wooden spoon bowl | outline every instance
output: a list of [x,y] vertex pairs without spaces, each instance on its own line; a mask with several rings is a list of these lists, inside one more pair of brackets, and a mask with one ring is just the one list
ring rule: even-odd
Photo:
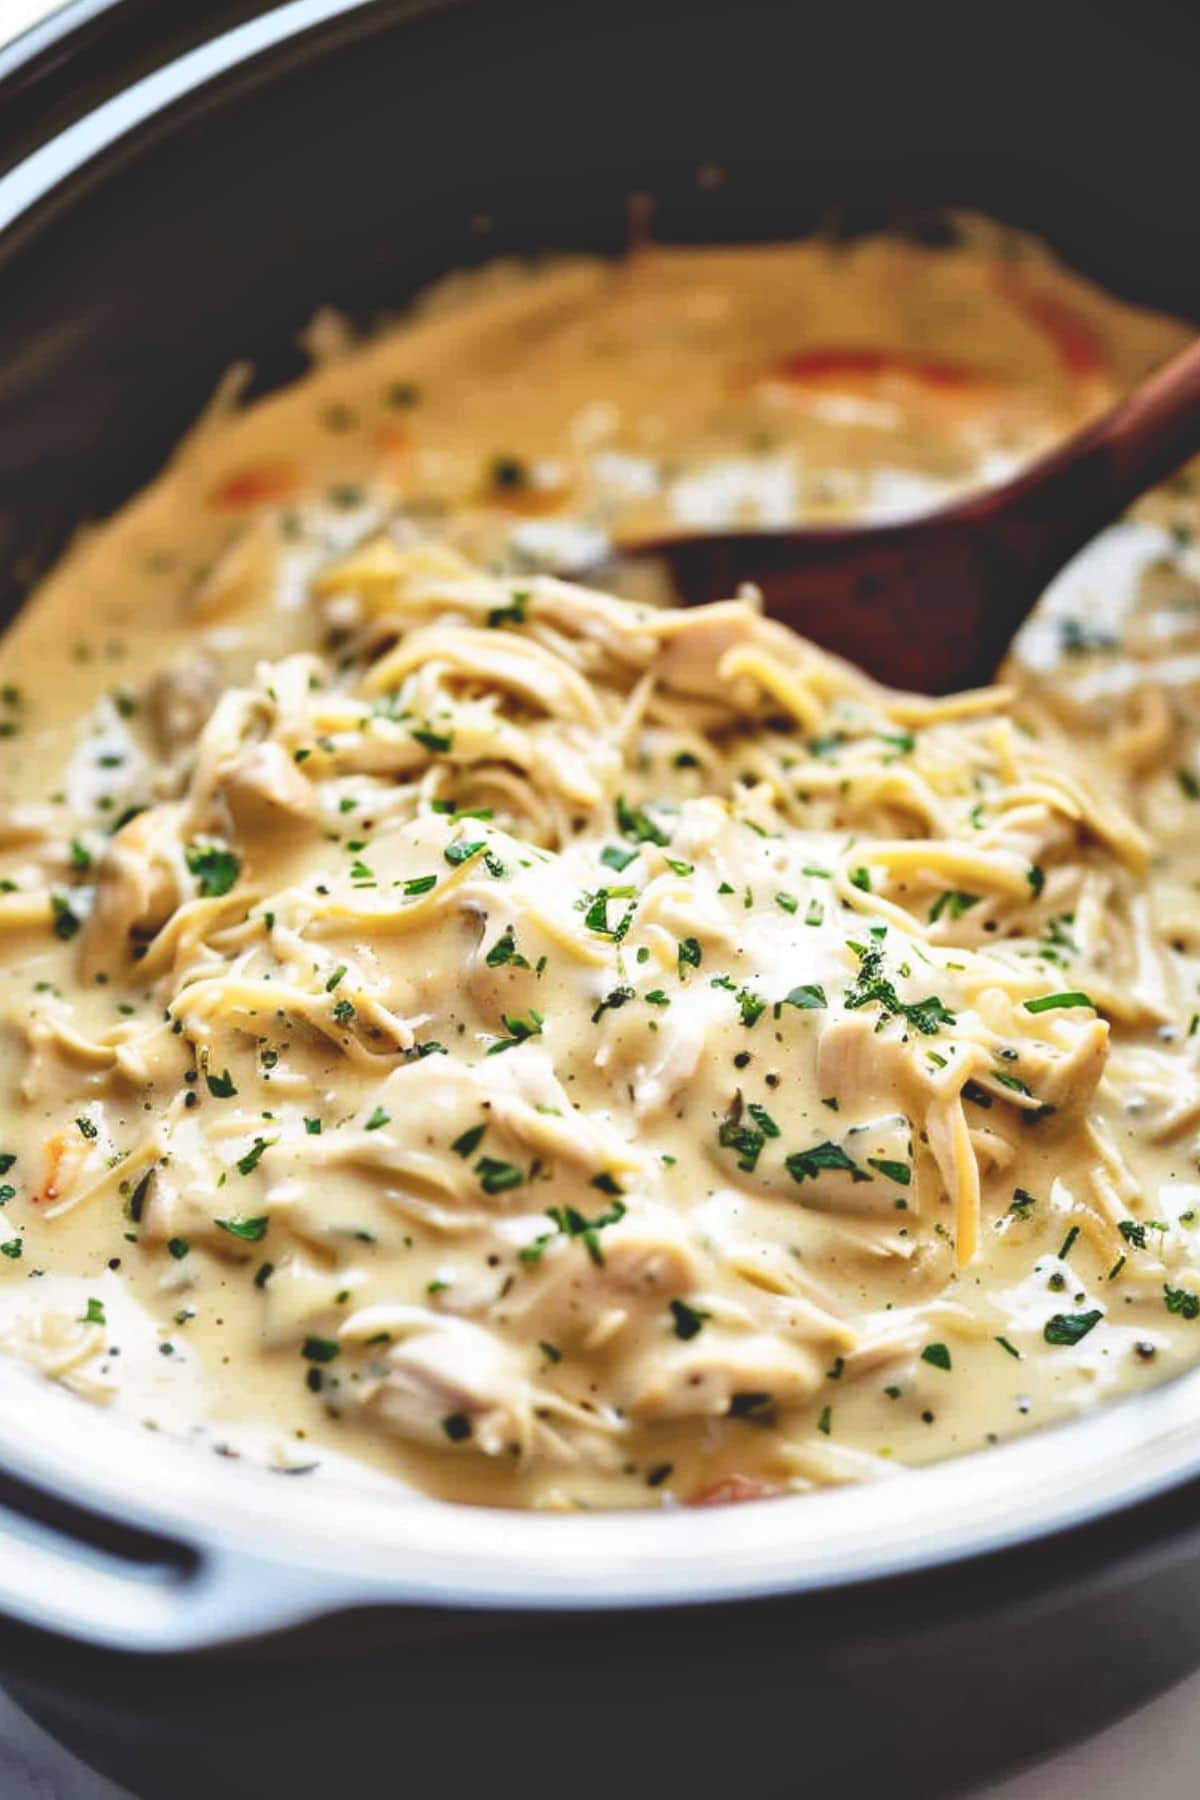
[[625,586],[632,566],[651,562],[667,572],[678,599],[689,605],[730,597],[745,582],[761,588],[767,613],[894,687],[937,694],[986,683],[1049,581],[1076,552],[1138,497],[1200,451],[1200,346],[1197,340],[1119,404],[1007,482],[911,520],[881,525],[755,530],[658,537],[622,547],[575,578]]

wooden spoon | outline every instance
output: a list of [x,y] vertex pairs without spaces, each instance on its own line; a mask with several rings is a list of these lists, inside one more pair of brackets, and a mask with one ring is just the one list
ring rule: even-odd
[[753,530],[659,537],[620,547],[573,578],[626,588],[630,571],[648,560],[664,568],[685,605],[730,597],[744,581],[760,587],[769,614],[895,687],[937,694],[990,681],[1002,656],[1049,581],[1077,551],[1139,496],[1200,451],[1200,339],[1157,371],[1125,400],[1008,481],[919,517],[893,524]]

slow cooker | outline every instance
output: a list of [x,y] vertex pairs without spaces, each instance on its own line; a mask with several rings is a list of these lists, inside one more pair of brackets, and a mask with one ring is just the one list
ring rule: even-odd
[[[350,1782],[383,1790],[590,1796],[724,1793],[930,1796],[954,1791],[1132,1709],[1200,1658],[1200,1370],[1069,1425],[877,1485],[700,1512],[534,1516],[308,1485],[132,1431],[9,1366],[0,1380],[0,1676],[29,1712],[91,1764],[143,1796],[325,1796]],[[369,329],[440,273],[504,254],[622,247],[630,194],[653,195],[657,233],[666,241],[744,240],[894,227],[936,245],[954,230],[946,209],[970,206],[1044,235],[1070,261],[1123,296],[1200,319],[1200,251],[1191,193],[1200,20],[1154,0],[1069,0],[984,13],[947,3],[818,7],[791,0],[295,0],[280,6],[76,0],[0,55],[0,603],[9,617],[81,523],[105,515],[155,472],[232,361],[249,358],[259,392],[301,372],[297,334],[321,304]]]

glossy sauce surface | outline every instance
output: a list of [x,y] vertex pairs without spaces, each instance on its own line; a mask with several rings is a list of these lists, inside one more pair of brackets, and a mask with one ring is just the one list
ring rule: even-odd
[[213,1448],[318,1473],[347,1456],[448,1497],[548,1506],[655,1504],[862,1478],[988,1443],[1186,1366],[1200,1344],[1196,1071],[1199,591],[1187,478],[1155,497],[1069,571],[1027,631],[1009,688],[961,704],[890,695],[761,621],[750,602],[683,616],[576,591],[543,575],[647,529],[901,514],[1008,471],[1131,385],[1184,335],[1088,290],[1029,246],[975,225],[951,253],[899,243],[643,253],[624,266],[572,263],[452,282],[407,325],[358,349],[319,325],[320,367],[301,387],[202,427],[158,485],[75,549],[6,639],[0,772],[3,1221],[0,1320],[7,1345],[89,1396]]

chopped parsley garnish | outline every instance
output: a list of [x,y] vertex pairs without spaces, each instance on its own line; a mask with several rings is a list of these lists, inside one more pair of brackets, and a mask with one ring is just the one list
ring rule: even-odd
[[780,1127],[769,1113],[762,1106],[751,1102],[747,1110],[767,1138],[776,1139],[780,1137],[781,1133]]
[[1068,991],[1041,996],[1024,1002],[1024,1009],[1031,1014],[1040,1014],[1053,1009],[1065,1009],[1083,1006],[1091,1008],[1093,1003],[1089,996],[1079,991]]
[[1076,1225],[1072,1225],[1068,1231],[1058,1252],[1058,1260],[1066,1261],[1080,1234],[1080,1228]]
[[930,907],[928,916],[931,923],[936,923],[945,912],[951,920],[958,920],[965,913],[980,902],[981,896],[960,890],[948,889],[938,895]]
[[17,1238],[0,1243],[0,1253],[11,1260],[16,1260],[21,1258],[23,1251],[23,1246],[21,1238]]
[[818,1010],[827,1008],[828,1002],[824,988],[818,984],[801,984],[789,991],[780,1004],[787,1004],[802,1010]]
[[1023,1188],[1017,1187],[1013,1193],[1013,1198],[1008,1210],[1020,1218],[1027,1219],[1031,1210],[1037,1203],[1036,1197]]
[[680,974],[687,967],[699,967],[702,962],[702,947],[695,937],[689,936],[679,940],[677,948],[677,959],[678,967]]
[[[1043,1334],[1045,1341],[1053,1345],[1073,1346],[1089,1334],[1103,1316],[1101,1309],[1094,1309],[1082,1313],[1070,1314],[1054,1314],[1045,1324]],[[1196,1306],[1200,1311],[1200,1301]]]
[[197,880],[201,897],[219,897],[229,892],[235,884],[241,872],[241,861],[233,852],[211,845],[193,844],[186,847],[185,856],[188,869]]
[[[625,1215],[627,1209],[623,1201],[617,1199],[608,1210],[589,1219],[572,1206],[547,1208],[547,1214],[558,1232],[569,1239],[578,1239],[582,1241],[592,1262],[603,1267],[604,1259],[598,1235],[601,1230],[620,1221]],[[521,1261],[529,1263],[539,1261],[544,1248],[554,1234],[544,1235],[518,1253]]]
[[1034,898],[1039,898],[1045,887],[1045,872],[1039,865],[1033,864],[1026,870],[1026,879]]
[[867,1158],[867,1164],[885,1177],[902,1186],[909,1187],[911,1180],[911,1169],[909,1165],[898,1161],[881,1158]]
[[1179,786],[1184,795],[1191,801],[1200,800],[1200,781],[1192,771],[1184,766],[1176,770],[1176,778]]
[[693,1339],[699,1334],[710,1314],[692,1307],[685,1301],[675,1299],[670,1302],[670,1311],[672,1316],[674,1333],[680,1340],[687,1341]]
[[942,1025],[956,1024],[956,1016],[946,1008],[936,995],[911,1003],[900,1000],[892,981],[886,975],[883,954],[877,945],[859,950],[860,966],[856,980],[844,995],[844,1005],[851,1010],[857,1010],[874,1003],[879,1004],[887,1015],[903,1017],[924,1035],[935,1035]]
[[487,1130],[487,1122],[482,1122],[460,1134],[451,1144],[451,1150],[464,1159],[473,1154],[478,1148]]
[[79,1322],[83,1323],[104,1326],[107,1322],[103,1304],[99,1299],[90,1297],[87,1299],[85,1313]]
[[245,1242],[259,1242],[265,1237],[270,1219],[266,1216],[239,1217],[225,1219],[218,1218],[214,1221],[220,1229]]
[[[718,1129],[718,1142],[721,1147],[733,1149],[737,1155],[737,1167],[744,1172],[753,1173],[767,1138],[778,1135],[778,1128],[769,1133],[761,1121],[762,1112],[753,1127],[743,1123],[740,1097]],[[753,1117],[754,1109],[750,1109]]]
[[850,1174],[853,1183],[869,1182],[872,1177],[859,1168],[840,1146],[830,1141],[826,1141],[804,1151],[790,1153],[784,1162],[788,1172],[798,1184],[807,1179],[817,1180],[823,1172],[844,1172]]
[[80,1133],[86,1140],[93,1141],[98,1137],[98,1128],[89,1118],[82,1116],[77,1118],[75,1122]]
[[1164,1222],[1153,1220],[1142,1221],[1122,1220],[1118,1222],[1118,1229],[1124,1239],[1134,1247],[1143,1250],[1147,1248],[1147,1232],[1152,1230],[1157,1231],[1167,1231],[1167,1226]]
[[515,941],[514,928],[509,924],[488,950],[485,957],[485,962],[488,967],[496,967],[506,965],[527,969],[529,965],[527,959],[518,952]]
[[607,846],[601,851],[600,860],[602,864],[618,873],[624,871],[632,861],[636,859],[638,852],[634,850],[626,850],[618,846]]
[[333,993],[347,974],[347,966],[339,963],[331,973],[324,984],[326,993]]
[[379,1130],[391,1122],[390,1114],[386,1112],[382,1106],[377,1104],[374,1108],[371,1115],[364,1124],[364,1130],[369,1131]]
[[301,1349],[301,1354],[304,1359],[315,1364],[329,1364],[341,1354],[341,1346],[334,1340],[316,1336],[309,1336],[304,1339]]
[[171,1237],[167,1243],[167,1248],[170,1255],[176,1260],[182,1260],[187,1257],[190,1252],[190,1246],[187,1240],[180,1237]]
[[485,1193],[493,1195],[505,1192],[523,1184],[526,1178],[523,1170],[513,1163],[485,1156],[476,1163],[475,1172]]
[[608,992],[601,1000],[591,1014],[591,1023],[597,1024],[606,1012],[619,1009],[636,998],[635,989],[626,985],[619,985]]
[[934,1342],[925,1346],[921,1353],[921,1359],[925,1362],[944,1371],[950,1372],[952,1366],[950,1352],[947,1345],[941,1342]]
[[228,1069],[224,1070],[221,1075],[214,1075],[211,1071],[205,1069],[205,1080],[211,1095],[215,1098],[230,1098],[237,1096],[238,1090]]
[[544,1022],[542,1014],[531,1008],[527,1019],[519,1016],[502,1015],[502,1022],[507,1035],[488,1047],[486,1054],[493,1055],[511,1049],[530,1038],[541,1034]]
[[408,879],[402,883],[402,894],[407,897],[415,897],[428,893],[436,886],[437,880],[436,874],[431,874]]
[[237,1168],[242,1175],[248,1175],[257,1167],[266,1149],[276,1141],[256,1136],[252,1146],[237,1162]]
[[66,898],[58,894],[51,894],[52,930],[60,940],[69,941],[77,934],[81,927],[81,920],[72,910]]
[[602,888],[594,893],[585,893],[577,907],[585,912],[584,922],[588,929],[600,936],[606,937],[617,943],[622,942],[628,931],[633,919],[635,907],[630,905],[615,924],[610,923],[607,910],[610,900],[627,899],[636,892],[633,888]]
[[1189,1290],[1164,1284],[1164,1302],[1168,1312],[1180,1316],[1186,1320],[1193,1320],[1200,1316],[1200,1297]]
[[623,797],[618,797],[615,806],[615,816],[617,827],[624,836],[636,843],[648,842],[660,846],[668,845],[671,839],[654,820],[644,810],[631,807]]
[[451,867],[456,867],[466,862],[486,848],[486,840],[460,840],[447,846],[444,851],[445,860]]
[[417,743],[433,754],[450,752],[453,744],[453,733],[442,734],[426,729],[412,728],[410,734]]
[[503,606],[490,609],[485,618],[488,628],[496,629],[508,624],[521,625],[526,622],[528,597],[527,592],[514,592],[509,603]]

